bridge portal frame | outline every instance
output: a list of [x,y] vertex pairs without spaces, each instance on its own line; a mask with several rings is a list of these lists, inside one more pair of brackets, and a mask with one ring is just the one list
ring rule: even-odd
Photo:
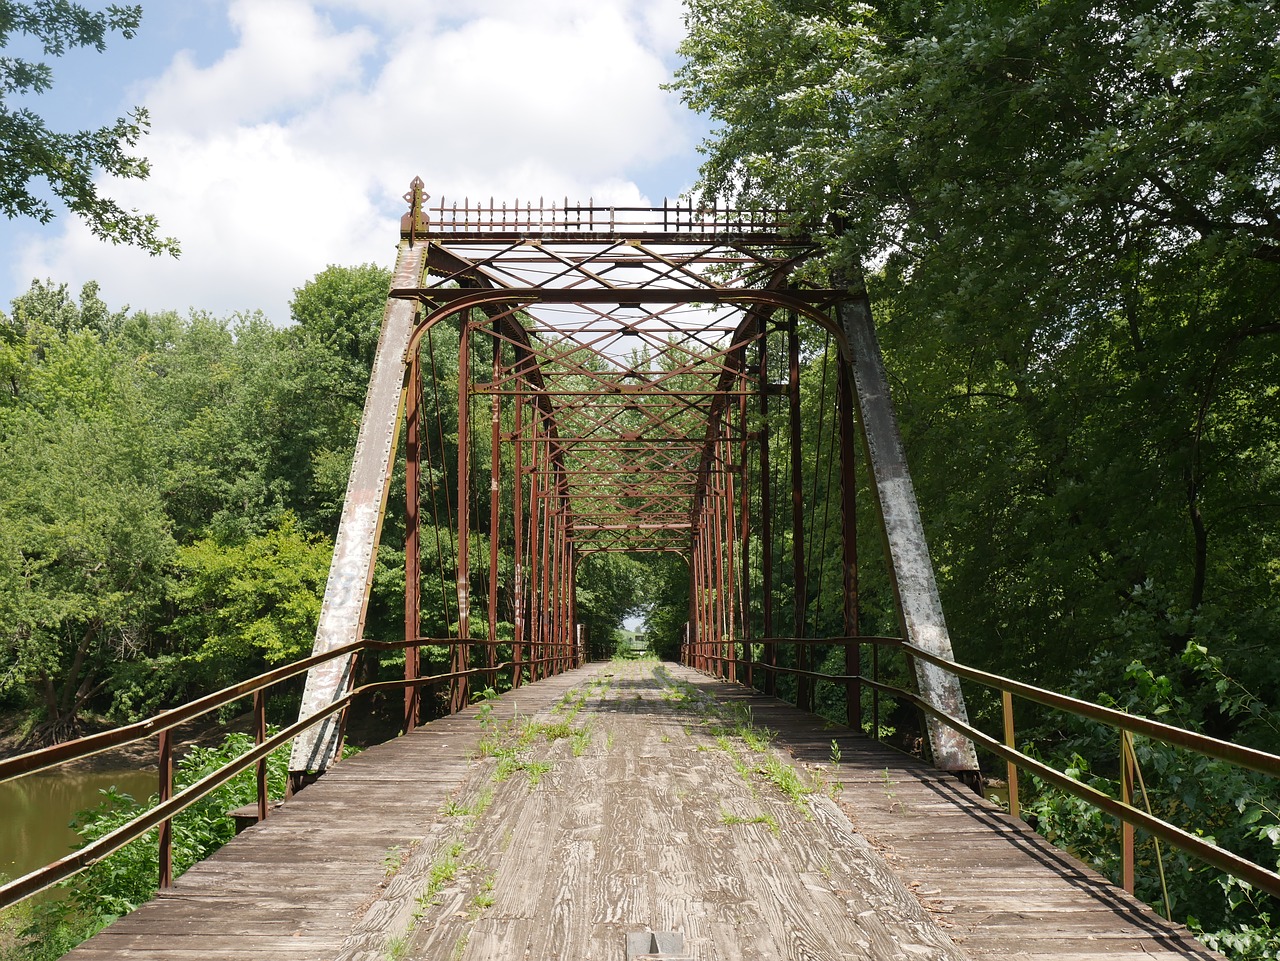
[[[428,206],[422,183],[415,178],[384,319],[315,642],[316,654],[361,639],[402,419],[412,428],[407,445],[407,539],[415,558],[406,562],[405,640],[420,639],[421,343],[446,318],[459,323],[457,502],[457,636],[453,641],[452,711],[465,706],[470,658],[471,406],[474,398],[490,395],[490,543],[486,666],[496,671],[500,444],[515,446],[517,520],[515,528],[513,683],[569,667],[576,649],[574,573],[581,556],[598,551],[671,551],[686,558],[692,578],[686,660],[734,679],[740,662],[754,683],[754,658],[739,662],[734,624],[747,625],[740,576],[750,557],[746,483],[742,482],[751,441],[759,443],[764,503],[770,505],[767,400],[777,390],[768,373],[769,328],[786,333],[793,539],[803,538],[797,322],[801,315],[824,328],[836,343],[845,638],[858,635],[854,451],[855,416],[868,463],[903,639],[950,659],[951,648],[866,294],[805,283],[796,271],[820,246],[777,211],[705,210],[686,205],[640,208],[546,204]],[[598,478],[626,471],[620,453],[633,454],[647,432],[663,432],[668,455],[683,441],[667,487],[635,510],[636,483],[584,497],[593,507],[629,505],[615,520],[586,513],[573,458],[592,450]],[[290,767],[296,784],[324,770],[338,754],[343,721],[330,718],[295,741]],[[317,713],[351,688],[355,656],[326,663],[308,674],[300,716]],[[915,658],[916,683],[924,701],[960,721],[968,720],[957,678]],[[978,770],[972,742],[930,717],[926,721],[935,765],[962,774]],[[766,519],[762,566],[764,687],[772,694],[778,665],[771,596],[774,557]],[[741,313],[733,327],[679,327],[677,311],[692,305]],[[658,352],[659,367],[626,366],[607,345],[634,336]],[[850,723],[858,723],[858,645],[845,641]],[[481,332],[491,337],[489,382],[475,380],[470,345]],[[607,435],[618,410],[641,414],[642,430]],[[675,383],[692,378],[703,405],[651,383],[658,378]],[[812,665],[797,663],[800,705],[812,708]],[[557,380],[583,378],[595,389],[576,389],[579,405],[565,404]],[[798,658],[807,650],[803,600],[794,606]],[[511,397],[519,426],[507,436],[501,429],[502,398]],[[574,308],[577,324],[536,319],[557,306]],[[406,689],[406,728],[418,723],[418,687]],[[750,395],[766,416],[755,437],[747,426]],[[793,548],[793,581],[804,594],[803,548]],[[661,336],[678,334],[698,344],[661,347]],[[656,414],[634,399],[666,393]],[[406,655],[406,677],[416,677],[420,665],[415,649]],[[746,352],[760,347],[754,387]],[[639,468],[651,486],[658,469],[652,459]],[[702,437],[679,433],[701,418]],[[562,334],[567,348],[557,353],[546,345]],[[611,416],[605,400],[623,399]],[[691,489],[686,518],[678,508]]]

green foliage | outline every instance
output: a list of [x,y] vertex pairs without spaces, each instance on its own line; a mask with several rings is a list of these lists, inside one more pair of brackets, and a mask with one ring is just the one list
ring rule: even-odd
[[[21,933],[21,942],[3,957],[8,961],[52,961],[114,920],[150,899],[158,888],[157,833],[153,830],[64,883],[66,898],[41,903],[25,912],[26,927]],[[173,852],[175,877],[219,848],[234,836],[234,822],[227,813],[256,801],[255,771],[250,767],[173,819]],[[74,827],[86,844],[107,834],[159,803],[155,795],[143,802],[109,788],[96,808],[78,813]],[[254,742],[248,735],[232,733],[216,748],[193,747],[175,766],[175,794],[250,750]],[[283,798],[287,779],[288,749],[283,747],[268,756],[268,792],[273,799]]]
[[[947,613],[959,659],[1274,751],[1280,739],[1269,705],[1280,702],[1280,669],[1271,653],[1280,623],[1280,584],[1273,561],[1280,538],[1280,453],[1276,440],[1280,218],[1277,10],[1269,4],[1159,0],[1009,4],[794,3],[787,0],[691,0],[676,90],[715,122],[698,191],[705,199],[789,209],[825,236],[827,258],[809,269],[818,282],[868,286]],[[1243,775],[1139,743],[1154,807],[1265,862],[1273,863],[1274,791]],[[1275,906],[1200,868],[1178,861],[1169,874],[1174,913],[1195,923],[1205,940],[1246,957],[1274,956]],[[1030,708],[1020,726],[1049,755],[1102,784],[1115,770],[1117,747]],[[1075,802],[1046,791],[1038,808],[1041,827],[1110,871],[1115,826]],[[864,631],[892,631],[882,573],[872,568],[862,590]],[[813,622],[839,609],[809,587]],[[978,720],[996,722],[998,704],[978,698],[970,707]],[[818,366],[810,365],[803,385],[807,404]],[[790,605],[783,582],[774,623]],[[1149,870],[1144,895],[1163,897]]]
[[[1135,802],[1180,827],[1267,867],[1280,868],[1280,810],[1270,778],[1140,737],[1135,739],[1135,754],[1146,793]],[[1280,934],[1275,901],[1166,844],[1159,848],[1140,831],[1136,865],[1138,894],[1164,914],[1185,921],[1203,940],[1240,958],[1273,958]],[[1187,678],[1156,672],[1137,660],[1124,667],[1125,696],[1101,699],[1127,712],[1151,716],[1195,730],[1203,730],[1206,716],[1215,717],[1222,711],[1244,714],[1269,728],[1277,719],[1234,679],[1222,674],[1220,661],[1193,642],[1183,654],[1183,664],[1191,673]],[[1040,832],[1114,879],[1120,878],[1119,824],[1080,800],[1031,778],[1031,797],[1022,807]],[[1117,798],[1118,743],[1115,732],[1089,722],[1068,720],[1064,740],[1048,749],[1050,761],[1070,776]],[[1114,665],[1101,658],[1091,668],[1095,671],[1117,670]],[[1156,859],[1163,858],[1164,884]],[[1197,678],[1217,679],[1210,685]]]
[[86,285],[78,306],[61,289],[36,283],[1,326],[11,347],[10,392],[0,404],[0,474],[6,478],[0,505],[0,692],[23,686],[43,704],[44,724],[35,735],[36,742],[60,739],[77,730],[77,714],[100,689],[113,667],[153,645],[150,614],[166,593],[168,563],[175,549],[159,489],[160,460],[146,402],[127,357],[106,340],[118,320],[107,315],[93,285]]
[[333,386],[354,401],[361,402],[372,366],[391,277],[390,271],[373,263],[355,267],[330,266],[295,291],[291,307],[291,316],[305,339],[340,360],[342,364],[331,369]]
[[179,578],[172,593],[178,612],[169,630],[193,648],[197,660],[221,662],[224,666],[220,673],[229,679],[255,672],[258,668],[295,659],[310,651],[331,556],[331,546],[322,538],[302,532],[294,515],[285,513],[276,527],[264,534],[228,544],[209,537],[179,549],[177,563]]
[[[151,898],[158,886],[155,832],[151,832],[93,866],[70,882],[69,899],[81,912],[108,922]],[[174,877],[217,850],[234,836],[234,822],[227,813],[256,801],[255,773],[251,767],[215,790],[173,820]],[[228,734],[221,745],[213,748],[193,747],[177,764],[175,772],[175,794],[253,748],[253,739],[246,734]],[[155,795],[144,803],[113,791],[104,791],[104,801],[96,808],[77,816],[76,830],[86,842],[98,839],[159,802]],[[268,791],[273,799],[284,798],[289,753],[284,748],[271,753],[268,762]]]
[[[88,283],[76,298],[64,285],[36,281],[0,318],[0,471],[6,479],[0,509],[0,698],[30,714],[36,744],[63,738],[102,718],[131,720],[306,650],[313,635],[336,516],[346,482],[367,372],[306,328],[277,329],[261,316],[112,312]],[[338,315],[330,330],[354,324],[366,339],[378,323],[368,301],[386,275],[365,267],[351,272],[364,286],[330,289],[323,284],[346,273],[335,267],[302,291],[329,290],[320,308]],[[390,568],[383,563],[374,600],[381,606]],[[344,313],[342,296],[356,299]]]
[[[148,161],[130,153],[150,125],[146,109],[137,108],[103,128],[67,133],[52,131],[35,111],[24,104],[53,86],[53,70],[47,63],[18,56],[0,58],[0,151],[6,159],[0,171],[0,210],[9,218],[30,217],[47,224],[54,216],[54,207],[44,196],[41,184],[85,222],[93,234],[103,240],[134,245],[155,254],[180,252],[176,239],[159,237],[155,217],[126,210],[99,192],[97,181],[102,174],[123,179],[145,179],[149,174]],[[126,40],[136,35],[142,16],[141,6],[112,4],[102,13],[67,0],[21,3],[9,0],[0,7],[0,49],[16,38],[39,47],[45,57],[60,57],[68,48],[85,47],[104,51],[109,34],[117,32]]]

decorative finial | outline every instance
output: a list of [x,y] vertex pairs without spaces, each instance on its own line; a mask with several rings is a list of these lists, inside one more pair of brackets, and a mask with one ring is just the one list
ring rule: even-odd
[[404,195],[403,199],[410,204],[410,211],[402,217],[401,228],[402,236],[408,238],[411,248],[419,233],[426,234],[428,227],[428,219],[423,212],[426,201],[430,199],[430,195],[423,192],[424,184],[420,177],[415,176],[411,182],[409,191]]

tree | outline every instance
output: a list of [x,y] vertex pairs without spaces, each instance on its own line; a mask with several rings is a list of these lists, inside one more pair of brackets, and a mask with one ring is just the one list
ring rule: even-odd
[[231,544],[208,538],[178,549],[178,580],[172,592],[179,611],[169,631],[196,661],[211,665],[211,679],[225,684],[273,665],[309,654],[333,546],[318,536],[302,533],[293,515],[283,514],[276,529]]
[[[99,129],[65,133],[51,130],[40,116],[26,105],[11,106],[10,99],[41,94],[53,85],[53,70],[48,64],[17,57],[1,57],[0,62],[0,208],[9,219],[21,216],[47,223],[54,217],[54,208],[36,183],[42,180],[57,198],[84,220],[93,234],[100,239],[137,246],[155,255],[165,253],[177,256],[180,248],[176,239],[161,237],[155,216],[125,210],[115,201],[100,194],[95,179],[98,173],[126,179],[145,179],[149,174],[148,161],[131,153],[149,126],[147,111],[141,107]],[[3,0],[0,4],[0,48],[6,47],[13,36],[27,36],[42,48],[45,57],[57,57],[73,46],[105,50],[108,34],[118,31],[125,40],[134,37],[141,21],[141,6],[111,4],[101,13],[69,0],[44,0],[35,4]]]
[[1090,0],[1034,5],[985,2],[846,5],[808,0],[693,0],[676,89],[722,124],[710,138],[700,189],[709,197],[781,205],[830,228],[832,271],[866,270],[890,362],[902,381],[899,402],[943,579],[982,645],[978,656],[1021,648],[1016,663],[1061,671],[1088,646],[1134,644],[1132,613],[1147,612],[1143,644],[1160,636],[1165,657],[1176,659],[1218,602],[1276,604],[1268,575],[1233,563],[1241,549],[1264,556],[1276,525],[1266,395],[1256,390],[1273,376],[1280,251],[1280,114],[1273,109],[1280,66],[1280,13],[1273,5],[1177,0]]
[[[838,3],[827,0],[690,0],[685,58],[674,86],[716,121],[700,186],[705,198],[788,208],[827,236],[826,277],[865,283],[872,298],[943,597],[960,659],[1095,698],[1118,700],[1140,674],[1160,681],[1124,707],[1153,715],[1179,707],[1179,723],[1274,751],[1278,728],[1261,707],[1280,699],[1280,670],[1268,655],[1280,623],[1280,587],[1272,560],[1280,538],[1280,451],[1276,443],[1280,277],[1280,111],[1280,12],[1274,4],[1209,0],[1076,0],[1036,5],[990,0]],[[1036,738],[1044,749],[1072,749],[1058,726],[1045,725]],[[1244,906],[1231,921],[1268,928],[1267,917]],[[1214,809],[1222,825],[1251,808],[1226,789],[1238,806]],[[1203,890],[1188,903],[1204,906],[1218,896]]]
[[108,348],[81,331],[51,345],[31,387],[26,404],[0,413],[0,472],[5,478],[0,504],[0,694],[24,687],[42,706],[43,722],[32,735],[36,743],[60,740],[79,732],[81,713],[106,687],[115,668],[149,648],[154,612],[167,590],[167,566],[173,546],[158,490],[154,444],[140,398],[121,377]]

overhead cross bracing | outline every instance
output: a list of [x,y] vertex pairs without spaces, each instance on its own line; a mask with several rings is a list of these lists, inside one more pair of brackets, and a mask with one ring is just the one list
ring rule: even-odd
[[426,242],[427,283],[392,293],[419,301],[426,317],[465,311],[467,332],[487,335],[504,346],[490,380],[471,383],[472,394],[507,399],[537,398],[530,422],[501,435],[501,442],[546,446],[550,466],[536,477],[552,477],[568,503],[568,539],[579,555],[602,551],[688,551],[703,491],[723,484],[736,467],[730,446],[746,442],[745,401],[758,387],[742,358],[761,336],[779,297],[797,309],[825,309],[839,294],[794,282],[793,269],[815,253],[816,243],[776,211],[701,210],[685,204],[641,209],[562,204],[480,205],[442,202],[412,211],[405,231]]

